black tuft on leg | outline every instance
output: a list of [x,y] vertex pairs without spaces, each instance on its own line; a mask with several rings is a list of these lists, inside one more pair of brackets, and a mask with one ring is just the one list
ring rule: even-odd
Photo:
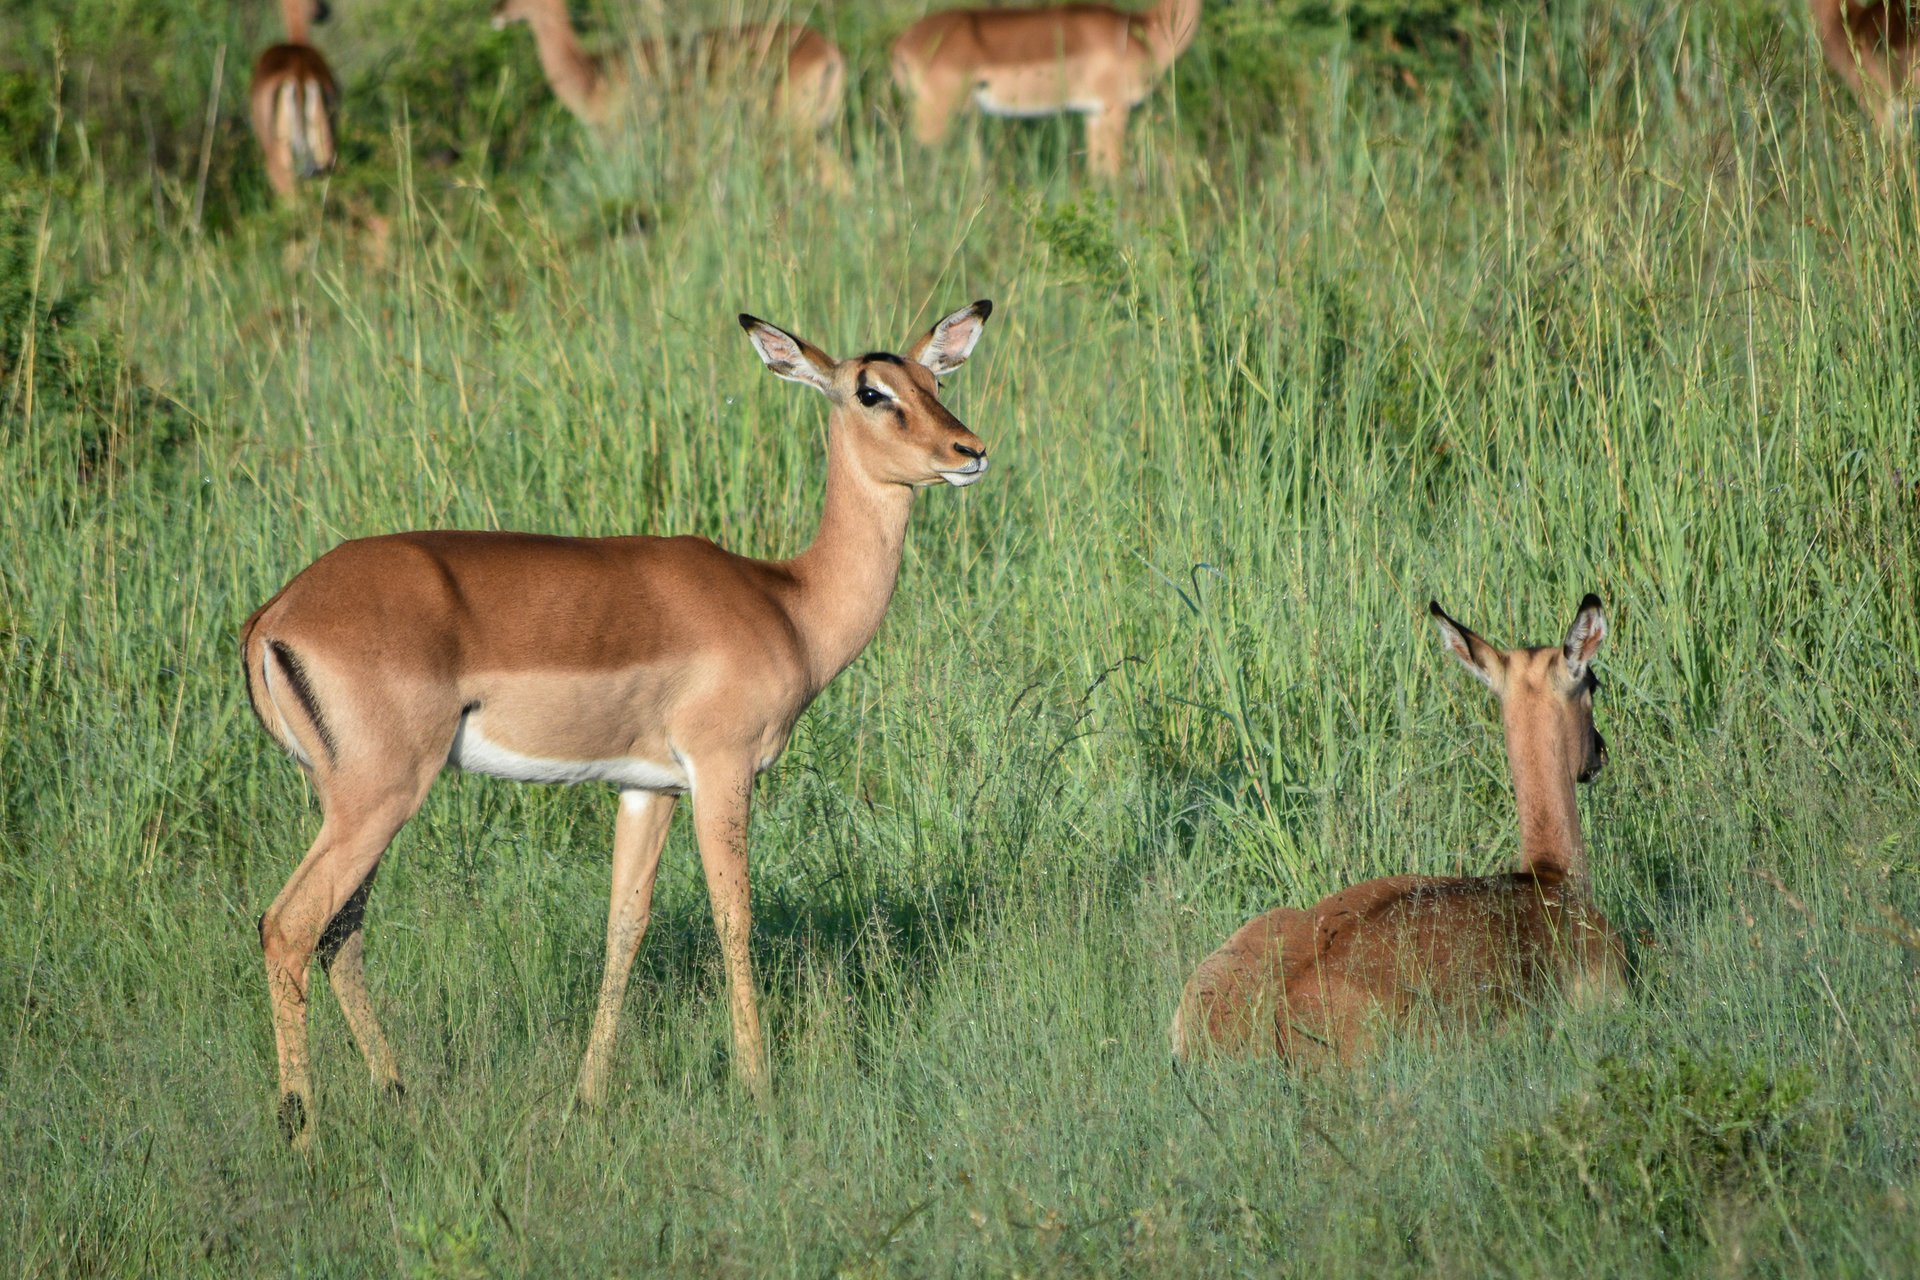
[[361,927],[373,879],[371,872],[326,926],[316,947],[316,956],[325,972],[330,973],[335,959],[349,937]]
[[282,1095],[278,1118],[280,1128],[284,1139],[290,1144],[298,1140],[304,1133],[307,1127],[306,1107],[301,1096],[296,1093],[288,1092]]

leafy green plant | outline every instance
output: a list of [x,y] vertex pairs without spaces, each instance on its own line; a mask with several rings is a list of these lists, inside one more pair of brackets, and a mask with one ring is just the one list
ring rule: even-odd
[[188,437],[188,423],[173,405],[152,394],[123,356],[118,337],[89,313],[94,291],[82,286],[54,294],[45,276],[42,234],[46,204],[29,199],[37,184],[23,184],[0,200],[0,432],[31,435],[42,443],[37,456],[45,463],[70,466],[81,480],[89,479],[120,454],[122,461],[165,459]]
[[1717,1202],[1755,1200],[1793,1182],[1841,1133],[1847,1113],[1816,1102],[1812,1071],[1798,1065],[1775,1074],[1758,1062],[1743,1063],[1724,1047],[1703,1055],[1683,1050],[1673,1056],[1636,1060],[1604,1058],[1593,1086],[1559,1102],[1538,1125],[1508,1134],[1493,1148],[1489,1164],[1517,1194],[1536,1194],[1544,1183],[1571,1178],[1598,1209],[1650,1227],[1671,1244],[1701,1236],[1708,1213]]

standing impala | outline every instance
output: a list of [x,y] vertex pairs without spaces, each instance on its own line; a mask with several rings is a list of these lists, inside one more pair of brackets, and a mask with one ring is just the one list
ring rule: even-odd
[[909,27],[892,45],[894,81],[912,100],[913,128],[918,141],[931,146],[943,140],[955,115],[972,99],[988,115],[1038,117],[1071,112],[1086,115],[1089,170],[1109,178],[1120,173],[1131,109],[1144,101],[1156,80],[1190,44],[1198,26],[1200,0],[1160,0],[1149,10],[1135,13],[1088,2],[1036,9],[959,9],[932,13]]
[[1851,0],[1811,0],[1812,16],[1828,61],[1848,86],[1860,104],[1883,131],[1891,132],[1903,123],[1913,110],[1912,96],[1920,89],[1920,38],[1905,0],[1877,0],[1857,7]]
[[1436,602],[1429,605],[1447,646],[1500,700],[1519,821],[1521,865],[1512,873],[1480,877],[1395,876],[1368,881],[1332,894],[1307,911],[1279,906],[1242,927],[1191,975],[1171,1027],[1173,1054],[1275,1052],[1294,1059],[1331,1054],[1350,1064],[1366,1053],[1378,1023],[1405,1023],[1426,1007],[1456,1018],[1503,1011],[1536,997],[1556,980],[1574,996],[1616,992],[1624,987],[1621,944],[1592,902],[1574,785],[1594,777],[1605,763],[1605,743],[1592,724],[1592,694],[1598,686],[1589,666],[1607,629],[1599,598],[1588,594],[1561,646],[1501,651],[1447,616]]
[[700,537],[573,538],[502,532],[412,532],[345,542],[302,571],[243,625],[240,643],[250,702],[268,733],[306,769],[321,803],[322,828],[306,856],[259,923],[278,1047],[281,1125],[295,1146],[311,1142],[307,1020],[309,962],[317,954],[377,1084],[397,1092],[400,1076],[367,997],[361,922],[375,867],[446,764],[528,782],[609,781],[619,788],[604,980],[577,1087],[586,1104],[601,1102],[629,970],[648,921],[656,868],[678,796],[688,793],[730,991],[735,1072],[757,1096],[768,1079],[750,962],[747,833],[752,780],[779,758],[798,715],[875,635],[896,583],[914,490],[937,483],[968,486],[987,472],[986,445],[939,403],[936,380],[968,359],[992,306],[983,300],[946,316],[902,356],[878,352],[838,361],[789,333],[745,314],[739,320],[762,359],[777,376],[813,386],[830,400],[825,507],[814,543],[794,559],[769,563],[737,556]]
[[[845,84],[845,61],[838,47],[810,27],[775,22],[704,31],[695,36],[679,58],[652,39],[635,40],[630,50],[633,63],[647,78],[671,80],[689,70],[714,79],[744,75],[771,82],[769,104],[776,115],[806,134],[828,128],[839,115]],[[496,0],[491,23],[497,31],[522,21],[532,29],[541,66],[558,100],[584,124],[604,134],[616,125],[628,87],[623,62],[586,53],[579,40],[563,0]]]
[[288,41],[265,49],[254,64],[249,92],[251,123],[263,151],[269,184],[283,201],[293,198],[297,179],[314,177],[331,170],[336,162],[335,125],[338,91],[327,61],[308,42],[308,20],[325,20],[326,6],[306,0],[284,0],[282,7]]

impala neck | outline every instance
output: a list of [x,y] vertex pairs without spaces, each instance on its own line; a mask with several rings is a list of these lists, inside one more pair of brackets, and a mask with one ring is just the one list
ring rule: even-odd
[[542,69],[556,96],[576,117],[590,124],[599,124],[603,79],[601,68],[583,49],[562,4],[555,3],[541,9],[528,20],[536,41],[537,53]]
[[286,43],[297,45],[309,45],[309,21],[312,14],[311,0],[283,0],[282,7],[283,20],[286,28]]
[[1555,715],[1540,716],[1538,709],[1508,704],[1503,706],[1511,778],[1514,789],[1520,833],[1520,866],[1523,871],[1557,871],[1569,879],[1583,879],[1588,875],[1574,781],[1583,762],[1569,759],[1564,735],[1558,732]]
[[914,492],[905,485],[876,481],[867,474],[850,441],[851,431],[840,429],[837,410],[829,425],[827,485],[823,514],[813,544],[787,564],[796,588],[788,609],[807,651],[813,694],[825,686],[865,648],[879,628],[896,584]]

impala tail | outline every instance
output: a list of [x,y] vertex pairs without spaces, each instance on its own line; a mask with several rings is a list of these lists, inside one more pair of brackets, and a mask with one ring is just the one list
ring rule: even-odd
[[255,615],[243,630],[241,646],[249,701],[263,728],[277,744],[303,766],[312,767],[317,753],[331,761],[337,749],[336,739],[325,718],[305,663],[288,645],[258,635]]

